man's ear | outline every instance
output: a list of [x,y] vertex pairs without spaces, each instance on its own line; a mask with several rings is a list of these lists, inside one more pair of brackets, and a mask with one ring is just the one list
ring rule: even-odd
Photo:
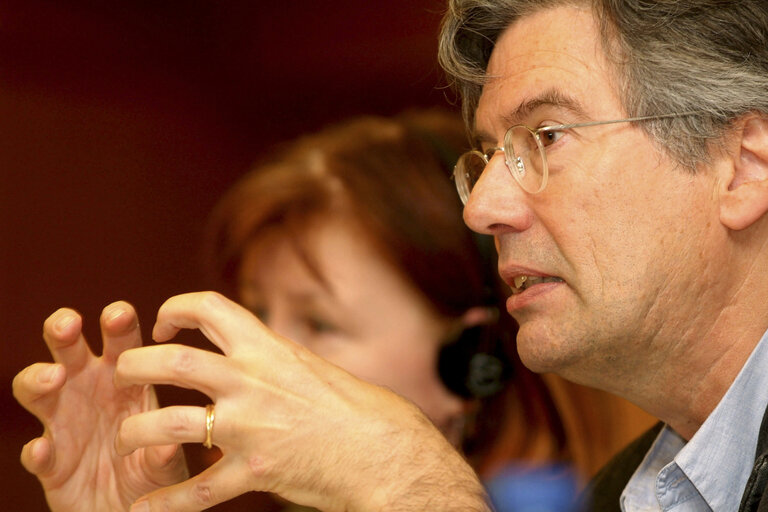
[[728,175],[724,177],[720,191],[720,221],[727,227],[733,230],[745,229],[760,219],[768,210],[768,115],[749,114],[740,119],[735,125],[733,132],[734,136],[730,142],[735,149],[729,162]]

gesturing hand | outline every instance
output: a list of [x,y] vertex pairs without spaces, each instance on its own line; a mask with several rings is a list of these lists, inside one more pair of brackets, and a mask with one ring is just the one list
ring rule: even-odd
[[184,480],[188,475],[182,452],[177,445],[161,446],[138,450],[126,458],[115,452],[115,437],[122,421],[133,414],[158,408],[152,386],[129,386],[118,389],[112,384],[117,357],[125,350],[141,346],[141,337],[135,312],[128,303],[118,302],[106,307],[100,318],[104,348],[102,357],[95,357],[82,335],[82,320],[74,310],[60,309],[44,322],[44,338],[56,363],[36,363],[24,369],[13,380],[13,392],[17,400],[43,423],[44,435],[31,441],[22,448],[21,460],[26,469],[37,476],[43,486],[49,506],[55,512],[69,512],[126,510],[139,497],[159,487]]
[[[223,452],[222,458],[202,473],[182,483],[155,491],[137,502],[131,510],[198,511],[253,489],[274,492],[292,501],[328,511],[487,511],[483,490],[470,468],[417,408],[391,392],[359,380],[294,343],[271,332],[248,311],[217,294],[208,292],[171,297],[160,309],[152,337],[159,342],[168,341],[184,328],[199,329],[223,354],[170,343],[122,352],[117,365],[116,384],[128,389],[151,384],[169,384],[200,390],[216,403],[212,440]],[[206,440],[205,408],[175,406],[138,414],[125,419],[117,437],[117,452],[127,454],[143,447]]]

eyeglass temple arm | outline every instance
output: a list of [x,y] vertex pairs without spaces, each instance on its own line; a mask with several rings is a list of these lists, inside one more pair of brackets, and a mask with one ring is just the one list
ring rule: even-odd
[[535,131],[540,131],[586,127],[600,125],[614,124],[626,122],[632,122],[652,120],[687,116],[702,113],[698,111],[647,116],[642,116],[606,121],[596,121],[580,123],[570,124],[552,125],[539,128]]

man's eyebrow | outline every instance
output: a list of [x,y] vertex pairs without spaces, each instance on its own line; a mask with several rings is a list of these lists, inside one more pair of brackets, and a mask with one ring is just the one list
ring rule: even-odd
[[[582,105],[574,98],[565,94],[557,89],[551,88],[532,98],[525,100],[510,112],[500,117],[505,126],[508,127],[519,124],[534,111],[543,107],[552,107],[557,109],[569,111],[580,119],[586,118],[586,112]],[[475,127],[472,134],[472,140],[476,142],[495,142],[496,138],[495,136],[483,130],[479,130]]]

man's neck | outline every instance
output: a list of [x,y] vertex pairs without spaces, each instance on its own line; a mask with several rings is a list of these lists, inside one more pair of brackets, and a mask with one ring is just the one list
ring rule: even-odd
[[[668,424],[686,440],[692,437],[717,405],[730,387],[768,327],[768,301],[760,296],[768,287],[768,267],[758,278],[750,272],[738,283],[733,286],[734,292],[715,310],[703,306],[692,318],[688,329],[666,334],[666,343],[658,339],[654,342],[669,348],[657,351],[656,371],[645,371],[645,377],[637,380],[637,386],[628,385],[624,392],[627,398]],[[708,304],[704,298],[701,304]]]

